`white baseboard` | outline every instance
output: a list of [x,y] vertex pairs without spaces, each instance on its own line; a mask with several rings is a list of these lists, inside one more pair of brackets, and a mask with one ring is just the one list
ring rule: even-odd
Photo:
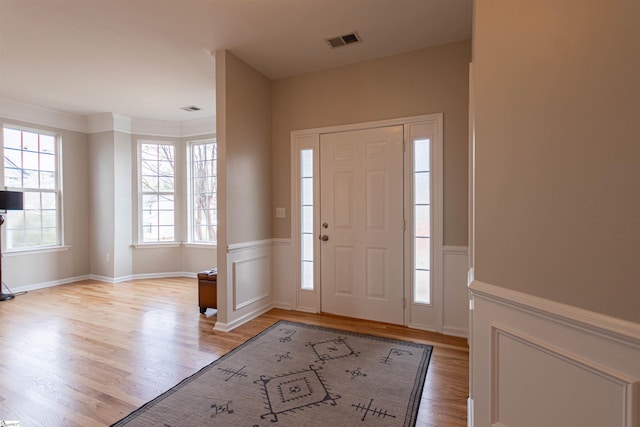
[[291,304],[286,302],[277,302],[277,301],[273,303],[273,308],[276,308],[285,310],[289,310],[289,311],[293,310],[293,308]]
[[91,279],[90,275],[83,275],[52,281],[44,282],[16,287],[11,289],[13,293],[26,292],[41,289],[72,283],[81,281]]
[[468,338],[469,333],[468,328],[456,327],[447,326],[445,325],[442,332],[443,334],[453,336],[464,338]]
[[114,284],[126,282],[134,280],[151,279],[172,278],[179,277],[196,278],[198,273],[186,272],[160,272],[158,273],[147,273],[127,275],[127,276],[112,277],[97,275],[90,275],[89,278],[93,280]]
[[242,316],[233,320],[232,322],[224,323],[216,321],[213,328],[214,331],[225,332],[229,332],[238,327],[265,313],[274,308],[273,304],[269,304],[265,306],[245,314]]
[[164,278],[179,277],[196,278],[198,273],[188,272],[165,272],[163,273],[158,273],[136,274],[126,276],[112,277],[90,274],[72,277],[51,281],[37,283],[15,287],[11,289],[13,293],[26,292],[41,289],[78,282],[86,280],[94,280],[107,283],[115,284],[133,280],[145,279]]

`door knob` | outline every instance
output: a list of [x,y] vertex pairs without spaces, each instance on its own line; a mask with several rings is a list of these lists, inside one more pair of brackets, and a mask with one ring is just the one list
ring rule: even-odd
[[329,240],[329,236],[327,235],[323,235],[319,238],[323,241],[325,241],[325,242]]

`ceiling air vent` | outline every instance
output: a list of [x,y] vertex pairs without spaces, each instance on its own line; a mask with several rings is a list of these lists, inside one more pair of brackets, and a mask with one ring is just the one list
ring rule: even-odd
[[325,41],[333,48],[334,48],[360,42],[362,41],[356,31],[348,34],[328,39]]
[[184,111],[191,112],[200,111],[202,109],[196,106],[192,105],[191,106],[181,107],[181,109],[186,110]]

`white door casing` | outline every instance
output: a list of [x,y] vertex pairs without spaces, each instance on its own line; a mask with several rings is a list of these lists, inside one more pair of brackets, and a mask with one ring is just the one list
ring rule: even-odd
[[320,136],[320,220],[323,239],[320,244],[321,282],[321,311],[325,312],[398,324],[404,324],[403,246],[403,126],[394,126],[325,134]]

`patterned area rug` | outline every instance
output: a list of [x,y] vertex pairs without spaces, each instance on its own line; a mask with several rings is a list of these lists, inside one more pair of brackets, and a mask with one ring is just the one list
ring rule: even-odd
[[263,427],[270,426],[414,426],[432,350],[431,346],[284,321],[275,324],[113,425],[146,427],[231,426]]

